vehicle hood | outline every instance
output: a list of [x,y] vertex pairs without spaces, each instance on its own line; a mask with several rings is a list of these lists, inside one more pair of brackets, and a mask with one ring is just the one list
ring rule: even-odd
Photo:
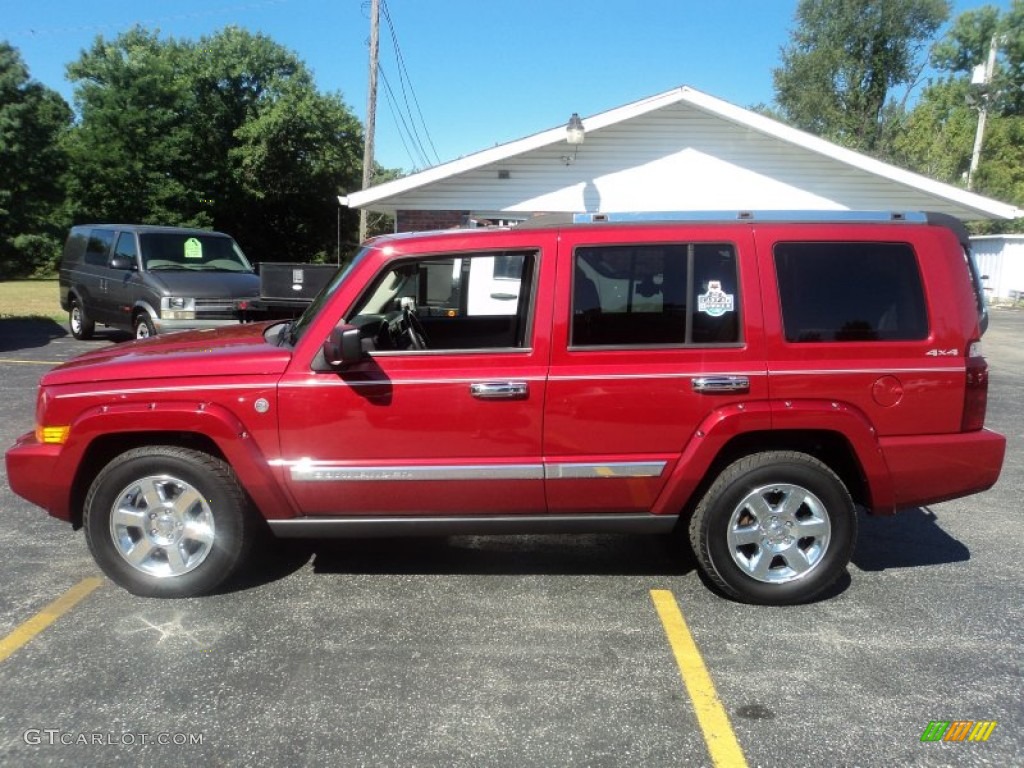
[[84,354],[50,371],[42,377],[40,385],[47,386],[105,381],[131,381],[160,378],[229,377],[282,374],[291,357],[291,350],[271,345],[264,339],[264,332],[273,322],[228,326],[215,329],[179,332],[110,346]]
[[260,292],[260,278],[257,274],[241,272],[183,271],[160,270],[147,273],[153,285],[158,288],[161,295],[200,298],[233,298],[256,297]]

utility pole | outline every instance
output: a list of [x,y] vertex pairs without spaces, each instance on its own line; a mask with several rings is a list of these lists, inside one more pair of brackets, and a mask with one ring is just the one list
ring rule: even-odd
[[993,36],[991,40],[986,64],[975,67],[972,77],[971,88],[977,90],[979,94],[978,103],[978,121],[971,161],[967,177],[967,189],[971,192],[979,165],[987,117],[988,104],[991,96],[990,91],[994,71],[998,42],[998,36]]
[[[374,165],[374,143],[379,50],[379,0],[371,0],[370,24],[369,81],[364,143],[362,189],[366,189],[371,185]],[[364,207],[360,212],[359,238],[360,244],[367,238],[367,211]]]

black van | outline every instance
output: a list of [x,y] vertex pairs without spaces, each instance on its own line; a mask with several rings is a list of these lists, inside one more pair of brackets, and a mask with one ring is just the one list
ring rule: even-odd
[[62,308],[68,311],[71,332],[76,339],[90,338],[97,323],[133,332],[137,339],[177,330],[207,328],[237,323],[236,302],[259,296],[260,279],[235,241],[225,234],[208,230],[144,225],[90,224],[73,227],[66,242],[59,271],[60,299]]

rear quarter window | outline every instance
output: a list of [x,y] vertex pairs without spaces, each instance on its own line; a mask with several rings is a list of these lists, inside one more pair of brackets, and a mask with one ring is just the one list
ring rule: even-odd
[[917,256],[909,244],[872,242],[779,242],[773,249],[786,341],[796,343],[833,342],[897,341],[921,340],[928,336],[928,320]]
[[89,234],[85,255],[85,263],[96,266],[106,266],[109,252],[114,239],[115,232],[111,230],[93,229]]

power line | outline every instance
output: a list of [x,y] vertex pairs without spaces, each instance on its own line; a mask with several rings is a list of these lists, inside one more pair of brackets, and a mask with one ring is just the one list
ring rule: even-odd
[[[415,147],[427,166],[431,165],[428,152],[418,130],[416,116],[429,145],[436,163],[440,164],[440,159],[425,122],[404,58],[393,21],[386,0],[381,0],[381,9],[388,26],[395,52],[397,67],[404,106],[403,110],[389,84],[388,91],[394,102],[394,108],[409,118],[401,121],[406,126],[411,144]],[[413,115],[413,105],[417,116]],[[412,101],[410,105],[410,93]]]
[[398,129],[398,135],[415,170],[418,165],[430,166],[431,164],[420,143],[413,141],[412,150],[406,138],[407,134],[412,140],[413,132],[409,127],[405,114],[400,111],[398,103],[390,82],[385,73],[383,67],[378,67],[380,77],[385,87],[385,93],[390,111]]

